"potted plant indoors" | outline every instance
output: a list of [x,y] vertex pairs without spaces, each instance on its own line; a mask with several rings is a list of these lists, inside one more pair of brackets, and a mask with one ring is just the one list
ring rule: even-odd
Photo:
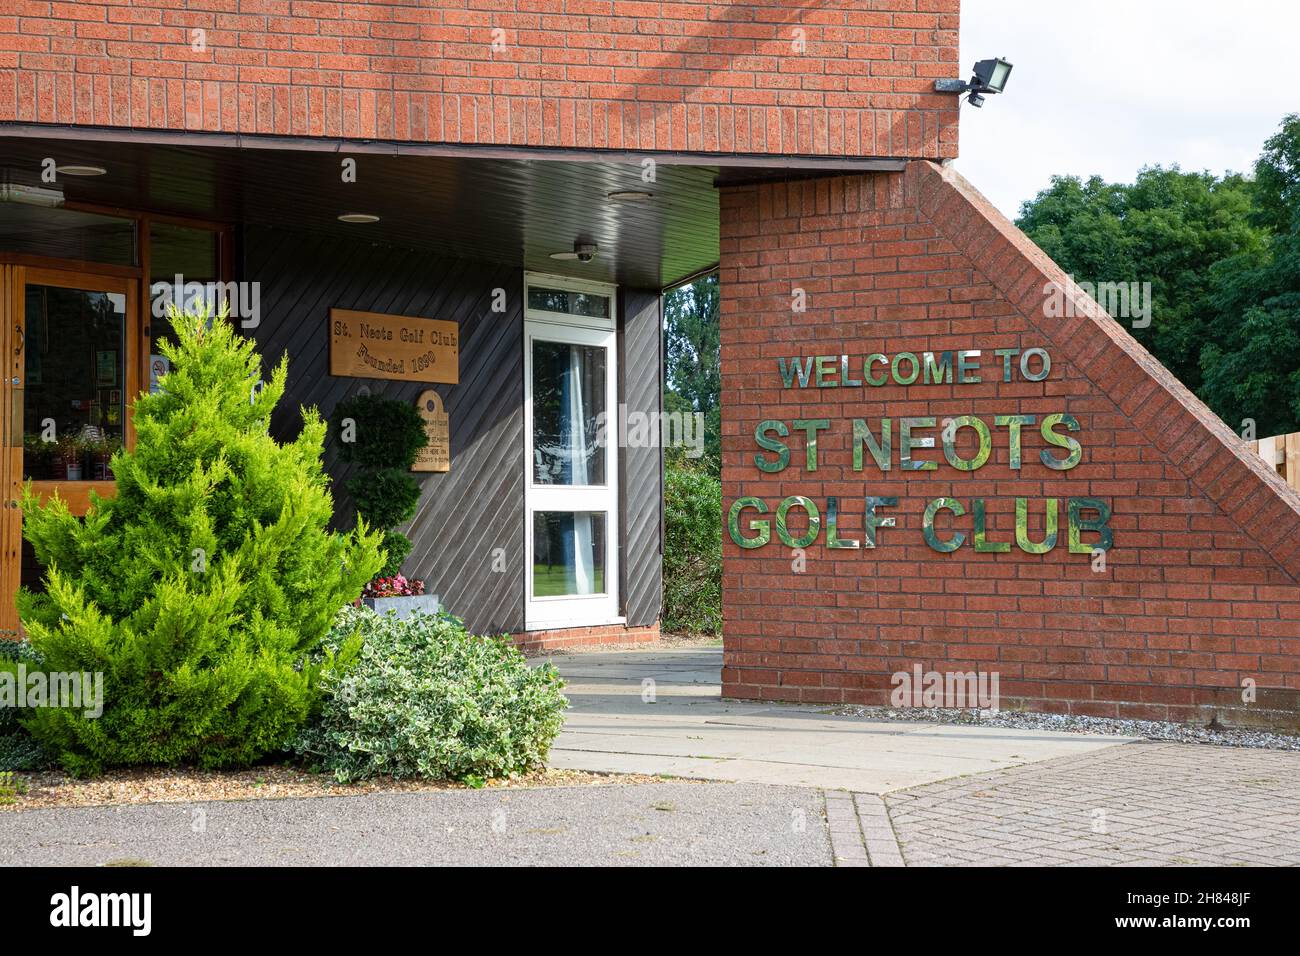
[[24,478],[38,480],[47,479],[51,477],[53,458],[56,447],[55,442],[46,440],[39,434],[25,434],[24,439],[24,447],[23,460]]
[[84,446],[80,435],[69,435],[59,438],[53,457],[55,479],[71,481],[79,481],[83,479],[83,470]]
[[384,529],[385,563],[363,592],[361,602],[381,613],[392,610],[402,619],[418,611],[435,614],[440,607],[437,595],[425,594],[423,581],[401,575],[402,566],[412,547],[409,538],[392,528],[413,517],[422,489],[409,470],[428,441],[423,418],[412,404],[376,395],[363,395],[344,400],[335,407],[330,424],[332,438],[338,443],[341,459],[359,467],[344,484],[359,513],[373,530]]
[[119,441],[113,437],[102,436],[86,442],[88,452],[89,466],[87,476],[90,480],[101,481],[113,481],[115,477],[111,467],[112,456],[120,446]]

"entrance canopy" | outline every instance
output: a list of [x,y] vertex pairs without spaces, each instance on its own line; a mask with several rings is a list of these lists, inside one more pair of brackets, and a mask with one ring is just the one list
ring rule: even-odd
[[[0,137],[0,177],[25,185],[62,190],[65,209],[130,210],[248,225],[260,225],[426,250],[447,257],[492,262],[640,288],[662,289],[715,266],[718,260],[718,179],[734,179],[741,171],[684,158],[682,163],[625,153],[597,159],[590,154],[448,147],[440,153],[373,152],[373,144],[215,136],[220,145],[204,145],[204,133],[135,136],[129,131],[104,132],[105,138],[88,138],[82,130],[66,137]],[[0,250],[30,249],[31,237],[17,212],[0,219]],[[572,253],[577,242],[597,245],[590,262],[552,259],[552,253]],[[51,167],[102,167],[102,176],[41,175]],[[380,217],[377,222],[347,223],[337,218],[348,213]],[[41,241],[56,241],[45,227]]]

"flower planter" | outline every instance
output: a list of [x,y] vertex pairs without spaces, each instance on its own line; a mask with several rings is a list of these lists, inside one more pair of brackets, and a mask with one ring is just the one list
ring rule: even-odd
[[441,609],[438,596],[431,594],[385,597],[362,597],[362,603],[381,614],[394,611],[399,619],[404,619],[419,611],[433,616]]

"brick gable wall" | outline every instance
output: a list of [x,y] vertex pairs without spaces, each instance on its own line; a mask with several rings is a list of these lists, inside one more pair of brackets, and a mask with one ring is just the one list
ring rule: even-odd
[[[741,549],[724,533],[725,695],[823,702],[888,703],[892,673],[913,670],[999,672],[1002,706],[1111,716],[1295,725],[1300,699],[1300,502],[1225,426],[1089,299],[1075,303],[1088,314],[1053,319],[1044,313],[1044,283],[1066,280],[1058,268],[950,169],[919,161],[900,174],[878,174],[724,190],[722,205],[724,513],[739,496],[760,496],[772,511],[786,495],[807,495],[822,509],[822,534],[799,555],[776,540],[761,548]],[[1023,466],[1012,471],[1007,430],[994,428],[989,462],[969,473],[948,466],[940,449],[921,449],[915,457],[939,462],[938,470],[903,472],[897,463],[899,417],[1027,415],[1058,413],[1075,415],[1083,458],[1071,471],[1052,471],[1038,460],[1045,443],[1036,427],[1023,428]],[[981,384],[785,389],[777,362],[794,356],[895,354],[980,348]],[[972,546],[972,502],[985,499],[989,539],[1014,542],[1014,500],[1028,498],[1030,540],[1044,539],[1045,498],[1057,498],[1061,509],[1058,547],[1045,554],[977,553]],[[828,419],[831,427],[818,435],[819,468],[807,472],[803,432],[791,428],[789,467],[767,475],[754,465],[756,426],[768,420]],[[1114,541],[1099,572],[1091,555],[1068,553],[1065,502],[1071,495],[1099,499],[1111,508]],[[839,498],[839,538],[864,539],[864,495],[897,497],[896,527],[881,527],[876,550],[826,548],[826,497]],[[851,419],[894,419],[895,466],[882,473],[866,454],[862,472],[852,469]],[[1044,381],[1004,380],[997,348],[1045,348],[1053,363]],[[966,514],[941,513],[934,523],[943,541],[962,530],[964,546],[941,554],[923,540],[922,515],[929,500],[957,498]],[[965,427],[956,436],[961,457],[974,458],[975,432]],[[792,312],[792,289],[806,291],[807,311]],[[806,529],[802,509],[790,511],[794,537]],[[1242,701],[1246,681],[1258,687],[1254,702]]]

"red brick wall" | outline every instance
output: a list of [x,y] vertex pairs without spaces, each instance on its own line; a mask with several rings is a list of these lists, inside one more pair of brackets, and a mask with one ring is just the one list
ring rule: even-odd
[[527,654],[535,654],[558,650],[570,650],[579,648],[598,649],[603,647],[633,645],[659,641],[660,629],[657,623],[653,625],[629,627],[622,625],[610,625],[523,632],[512,636],[513,643]]
[[[934,78],[957,76],[958,0],[846,0],[680,3],[639,0],[422,0],[418,3],[302,2],[295,0],[116,0],[112,2],[15,0],[0,7],[0,121],[465,143],[594,148],[941,158],[957,154],[957,96],[933,93]],[[204,30],[205,50],[192,50],[192,30]],[[493,29],[500,29],[505,49],[493,50]],[[803,52],[795,52],[796,29],[803,31]]]
[[[807,494],[823,512],[823,534],[805,550],[806,569],[796,574],[791,549],[779,543],[742,551],[724,530],[725,695],[823,702],[888,703],[891,673],[912,670],[999,672],[1002,706],[1101,715],[1300,726],[1300,499],[1108,316],[1047,317],[1043,285],[1065,275],[950,169],[915,161],[905,172],[727,189],[722,197],[722,259],[724,511],[742,494],[763,497],[772,510],[785,495]],[[955,471],[938,448],[916,454],[940,464],[935,472],[898,470],[898,417],[963,415],[1054,414],[1076,415],[1084,458],[1072,471],[1052,471],[1040,464],[1038,427],[1023,429],[1023,469],[1011,471],[1006,428],[993,428],[993,457],[975,472]],[[982,384],[784,389],[777,357],[956,350],[981,348]],[[1043,497],[1061,498],[1060,544],[1045,555],[976,553],[972,546],[972,498],[986,498],[991,538],[1013,541],[1014,498],[1029,497],[1033,540],[1043,537]],[[765,475],[754,465],[756,424],[764,419],[831,419],[820,439],[821,466],[808,474],[802,432],[791,430],[789,468]],[[1064,511],[1067,496],[1092,496],[1111,505],[1114,540],[1103,572],[1093,571],[1091,555],[1067,553]],[[863,539],[863,495],[897,496],[896,527],[880,529],[877,550],[829,550],[825,543],[825,498],[840,498],[839,537]],[[850,421],[864,417],[876,431],[881,417],[894,418],[894,466],[884,474],[867,457],[862,472],[852,470]],[[1004,383],[994,348],[1047,348],[1053,365],[1045,381]],[[938,519],[944,537],[961,528],[968,540],[954,553],[937,553],[922,539],[922,513],[940,495],[961,500],[968,514]],[[963,428],[957,449],[971,458],[976,436]],[[792,312],[794,287],[807,290],[807,311]],[[1248,678],[1258,685],[1257,701],[1243,704],[1242,684]]]

